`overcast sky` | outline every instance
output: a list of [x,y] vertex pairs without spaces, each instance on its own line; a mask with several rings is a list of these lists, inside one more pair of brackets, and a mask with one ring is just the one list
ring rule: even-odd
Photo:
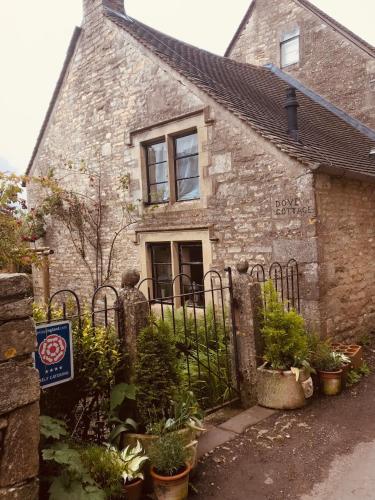
[[[1,66],[0,89],[0,170],[14,170],[20,173],[24,172],[29,159],[61,69],[67,48],[75,25],[80,25],[82,15],[81,0],[0,0],[1,13],[0,20],[0,62]],[[124,0],[128,14],[158,29],[178,38],[216,53],[223,54],[251,1],[249,0]],[[375,0],[312,0],[312,2],[375,46]]]

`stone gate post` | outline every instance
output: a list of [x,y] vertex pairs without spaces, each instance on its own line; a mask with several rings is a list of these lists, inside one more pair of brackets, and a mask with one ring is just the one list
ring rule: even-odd
[[140,279],[140,274],[135,270],[126,270],[122,276],[121,289],[119,293],[119,298],[120,320],[118,326],[119,336],[126,354],[126,368],[124,371],[124,377],[127,382],[132,382],[134,375],[134,367],[136,360],[136,342],[138,334],[147,324],[149,313],[149,307],[147,299],[144,295],[136,286]]
[[237,272],[233,276],[234,317],[236,330],[239,366],[241,394],[241,401],[244,407],[249,407],[257,403],[256,385],[257,367],[262,351],[262,344],[260,332],[260,311],[262,304],[261,289],[259,283],[254,283],[251,278],[247,273],[249,265],[246,261],[242,261],[236,266]]
[[35,351],[36,343],[35,327],[32,318],[32,284],[28,276],[24,274],[0,274],[0,500],[36,500],[38,496],[38,483],[37,478],[39,466],[39,456],[38,452],[39,438],[39,407],[40,385],[38,372],[33,366],[31,353]]

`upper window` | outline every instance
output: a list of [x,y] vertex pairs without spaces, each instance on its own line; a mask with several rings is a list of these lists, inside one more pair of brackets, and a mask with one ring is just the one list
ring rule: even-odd
[[199,175],[198,152],[198,146],[197,133],[193,133],[185,136],[176,138],[174,147],[175,151],[175,165],[176,187],[176,197],[177,201],[190,200],[199,198]]
[[299,62],[300,48],[300,38],[299,29],[297,29],[292,32],[284,35],[280,44],[280,59],[282,68]]
[[150,143],[145,145],[147,177],[147,197],[148,203],[153,204],[164,203],[170,201],[183,201],[200,199],[199,170],[198,134],[194,131],[183,135],[166,137],[166,140]]

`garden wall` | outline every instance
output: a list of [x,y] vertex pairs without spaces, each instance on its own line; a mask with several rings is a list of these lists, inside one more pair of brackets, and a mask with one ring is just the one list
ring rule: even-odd
[[23,274],[0,274],[0,434],[0,499],[13,500],[33,500],[38,498],[38,482],[37,478],[39,466],[38,446],[39,442],[39,398],[40,390],[39,375],[32,362],[32,353],[35,349],[36,342],[35,327],[32,318],[32,284],[28,276]]

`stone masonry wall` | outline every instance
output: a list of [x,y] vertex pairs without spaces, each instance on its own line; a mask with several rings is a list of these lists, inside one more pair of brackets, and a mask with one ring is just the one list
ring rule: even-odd
[[33,368],[31,354],[35,349],[36,342],[35,329],[32,317],[32,288],[31,281],[28,276],[20,274],[0,274],[0,434],[0,499],[9,500],[36,500],[38,496],[38,484],[37,477],[39,465],[38,447],[39,443],[39,401],[40,385],[38,371]]
[[322,330],[325,335],[343,339],[359,339],[361,335],[375,331],[375,224],[374,220],[375,206],[375,192],[374,185],[340,178],[332,178],[319,174],[316,183],[318,221],[320,272],[321,314]]
[[273,63],[280,68],[280,42],[282,35],[299,26],[300,32],[300,62],[283,69],[308,87],[369,126],[375,129],[375,115],[373,111],[375,103],[375,59],[324,22],[314,14],[292,0],[257,0],[255,8],[249,21],[232,49],[230,57],[239,61],[259,65]]
[[[63,177],[66,184],[84,191],[86,187],[84,176],[77,178],[63,170],[61,157],[78,162],[83,157],[95,165],[98,161],[94,151],[98,151],[105,174],[105,193],[104,230],[108,241],[118,226],[122,215],[119,205],[123,199],[133,202],[142,214],[142,220],[135,229],[144,231],[177,230],[184,228],[211,228],[212,267],[220,270],[245,258],[251,263],[269,264],[276,259],[285,264],[292,256],[300,263],[304,278],[301,283],[304,315],[319,324],[317,247],[315,233],[315,211],[312,173],[254,132],[250,128],[181,78],[114,24],[98,15],[85,25],[73,60],[33,168],[33,176],[42,173],[50,166],[56,166],[57,177]],[[201,145],[201,154],[206,156],[207,164],[201,182],[209,186],[206,198],[196,202],[182,202],[149,210],[141,201],[140,151],[128,145],[129,134],[135,130],[206,107],[211,107],[212,122],[207,125],[207,138]],[[45,239],[39,243],[51,247],[55,253],[50,256],[51,292],[68,287],[87,297],[91,294],[92,284],[88,273],[79,258],[64,227],[51,222]],[[124,268],[139,268],[139,248],[133,234],[123,233],[116,245],[115,271],[110,282],[118,284]],[[130,190],[124,195],[118,191],[119,176],[129,174]],[[31,207],[40,195],[37,187],[29,186],[28,193]],[[40,301],[41,293],[38,287],[35,294]]]

